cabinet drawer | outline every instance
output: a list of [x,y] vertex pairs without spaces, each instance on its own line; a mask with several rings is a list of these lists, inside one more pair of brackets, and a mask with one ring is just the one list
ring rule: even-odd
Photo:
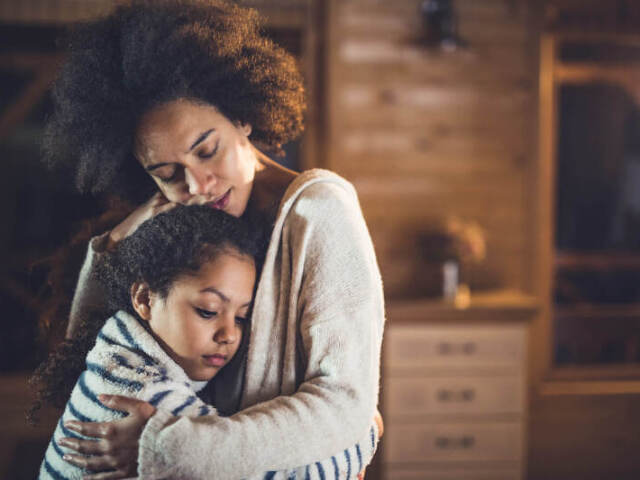
[[519,422],[508,423],[430,424],[401,424],[392,421],[385,430],[384,447],[384,459],[385,463],[404,462],[434,462],[485,461],[520,461],[522,457],[523,429]]
[[522,478],[521,468],[495,469],[480,469],[475,466],[473,468],[459,469],[445,469],[447,470],[429,468],[421,469],[413,469],[387,468],[384,472],[384,479],[387,480],[518,480]]
[[525,329],[524,325],[474,326],[459,325],[442,327],[430,326],[392,326],[386,331],[385,346],[385,368],[411,367],[492,366],[522,366],[525,355]]
[[385,379],[384,397],[385,413],[391,418],[414,415],[471,414],[521,413],[523,408],[524,385],[521,377],[399,377],[388,375]]

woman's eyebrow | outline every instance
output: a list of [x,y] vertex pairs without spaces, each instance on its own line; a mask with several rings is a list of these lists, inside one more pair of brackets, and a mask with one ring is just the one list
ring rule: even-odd
[[146,171],[151,172],[156,169],[161,168],[165,166],[170,165],[170,163],[157,163],[159,164],[155,164],[147,166],[145,168]]
[[215,127],[210,129],[202,133],[195,142],[194,142],[186,153],[190,152],[191,151],[198,145],[202,142],[214,131],[215,131]]

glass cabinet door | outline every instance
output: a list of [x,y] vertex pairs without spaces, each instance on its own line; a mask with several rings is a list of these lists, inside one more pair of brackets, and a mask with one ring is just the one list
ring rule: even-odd
[[640,106],[631,81],[640,71],[640,46],[572,42],[559,46],[555,90],[556,99],[555,222],[553,277],[553,362],[556,367],[581,366],[613,366],[619,375],[621,366],[637,366],[640,373]]

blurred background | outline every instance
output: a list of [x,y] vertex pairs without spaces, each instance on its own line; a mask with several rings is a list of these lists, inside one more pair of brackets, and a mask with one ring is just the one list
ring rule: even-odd
[[[369,479],[636,479],[640,477],[640,191],[640,2],[631,0],[241,0],[265,15],[265,32],[297,57],[307,85],[309,107],[304,138],[287,146],[282,162],[298,170],[318,167],[334,170],[355,184],[375,244],[387,296],[381,406],[387,430],[374,465],[366,472]],[[39,149],[44,120],[51,108],[47,90],[64,56],[54,41],[73,23],[109,12],[114,0],[0,0],[0,221],[0,479],[34,478],[53,425],[47,417],[37,429],[26,424],[23,413],[29,401],[26,378],[60,336],[43,329],[41,320],[68,313],[68,303],[51,307],[50,297],[73,291],[74,279],[47,280],[51,259],[108,208],[110,199],[86,197],[64,188],[70,180],[53,176],[41,163]]]

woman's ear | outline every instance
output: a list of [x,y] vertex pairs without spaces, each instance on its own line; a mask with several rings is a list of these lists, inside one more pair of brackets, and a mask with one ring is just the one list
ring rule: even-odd
[[134,309],[142,320],[149,321],[151,317],[151,306],[152,296],[151,291],[147,283],[143,282],[134,282],[132,285],[130,290],[131,302]]
[[251,124],[247,123],[238,123],[238,129],[247,137],[249,137],[252,132],[252,128]]

